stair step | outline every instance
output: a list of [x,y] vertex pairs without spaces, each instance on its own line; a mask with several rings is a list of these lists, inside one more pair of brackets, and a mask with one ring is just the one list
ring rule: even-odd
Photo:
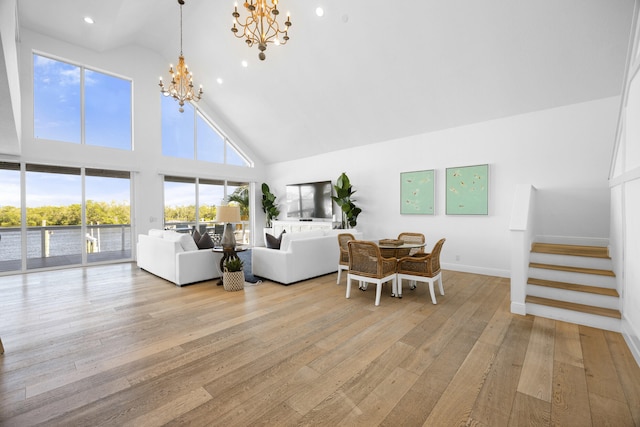
[[585,268],[581,267],[565,266],[549,264],[535,263],[530,263],[529,266],[531,268],[536,268],[562,271],[578,273],[597,275],[615,277],[613,271],[608,270]]
[[578,256],[600,258],[609,258],[608,248],[603,246],[591,246],[571,245],[561,244],[541,243],[537,242],[532,244],[532,252],[552,254]]
[[610,309],[562,301],[532,296],[527,296],[525,300],[526,303],[536,304],[581,312],[596,315],[614,318],[621,319],[621,314],[619,310]]
[[562,282],[533,278],[529,278],[527,283],[529,284],[548,287],[573,291],[582,292],[615,297],[619,297],[618,292],[614,289],[594,286],[590,286],[570,283]]

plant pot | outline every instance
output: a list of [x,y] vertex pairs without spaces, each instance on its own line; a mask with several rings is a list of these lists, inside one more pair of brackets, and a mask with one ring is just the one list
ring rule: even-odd
[[226,291],[238,291],[244,289],[244,271],[235,271],[231,272],[227,271],[223,271],[223,286]]

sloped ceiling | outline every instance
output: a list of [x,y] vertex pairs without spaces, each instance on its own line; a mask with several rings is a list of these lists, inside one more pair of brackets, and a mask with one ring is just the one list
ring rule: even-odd
[[[292,13],[291,41],[285,46],[268,46],[266,61],[259,61],[257,47],[249,48],[230,32],[233,1],[185,0],[184,13],[184,52],[197,84],[204,84],[206,102],[267,163],[300,158],[320,153],[616,95],[620,95],[634,0],[409,0],[401,2],[326,0],[316,1],[280,0],[280,11]],[[179,48],[179,8],[176,0],[21,0],[19,4],[20,26],[101,52],[129,44],[137,44],[161,53],[169,63],[175,63]],[[95,19],[94,25],[86,25],[81,18],[88,15]],[[314,14],[317,6],[325,8],[323,18]]]

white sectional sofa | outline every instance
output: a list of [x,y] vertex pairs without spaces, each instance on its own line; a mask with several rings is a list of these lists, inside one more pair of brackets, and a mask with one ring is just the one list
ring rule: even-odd
[[179,286],[200,281],[208,280],[220,277],[219,265],[222,255],[209,249],[203,249],[199,250],[191,235],[187,233],[178,233],[174,231],[151,229],[148,235],[142,234],[138,235],[137,250],[137,263],[139,267],[151,273],[174,283]]
[[284,284],[289,284],[303,280],[327,274],[337,271],[339,256],[339,251],[337,235],[344,232],[352,233],[357,239],[362,239],[362,233],[352,230],[317,230],[283,234],[280,249],[272,249],[265,247],[253,247],[252,252],[252,271],[253,275]]

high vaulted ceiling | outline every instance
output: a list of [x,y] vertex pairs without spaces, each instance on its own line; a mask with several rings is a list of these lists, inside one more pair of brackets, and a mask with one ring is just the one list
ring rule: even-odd
[[[259,61],[257,47],[249,48],[230,32],[234,2],[230,0],[187,0],[183,8],[184,34],[184,53],[197,84],[204,84],[206,103],[267,163],[304,157],[320,153],[616,95],[620,95],[634,0],[408,0],[397,2],[362,0],[280,0],[281,18],[289,10],[293,24],[287,46],[268,46],[265,61]],[[160,53],[169,62],[175,63],[179,48],[179,8],[176,0],[18,0],[20,26],[101,52],[129,44],[138,44]],[[87,14],[96,21],[92,26],[82,22]],[[317,6],[325,8],[323,18],[314,14]],[[241,60],[248,60],[248,68],[241,67]]]

